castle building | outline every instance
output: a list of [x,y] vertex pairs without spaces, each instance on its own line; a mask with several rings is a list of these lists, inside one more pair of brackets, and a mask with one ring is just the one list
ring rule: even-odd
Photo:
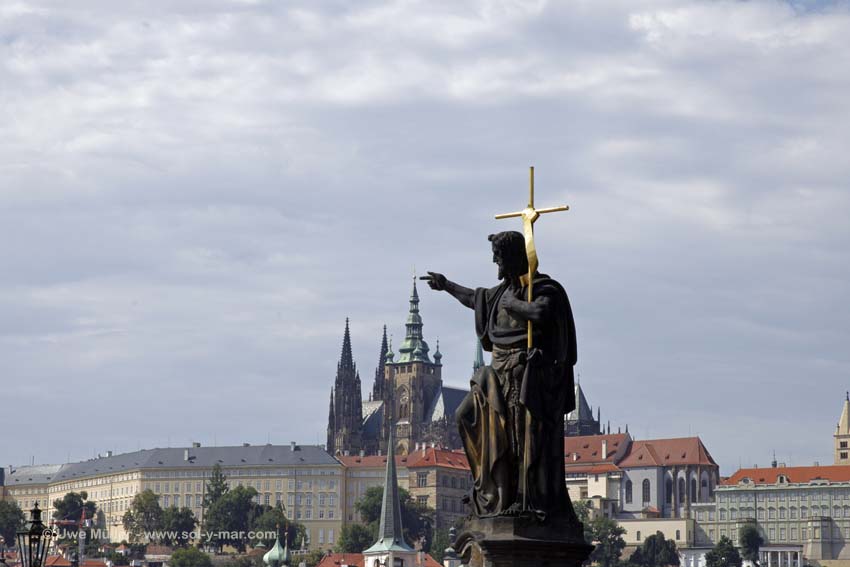
[[88,499],[97,505],[95,524],[100,533],[94,539],[118,542],[130,538],[121,521],[135,496],[145,490],[151,490],[157,495],[161,508],[175,507],[188,509],[201,524],[205,518],[204,497],[208,481],[216,464],[221,467],[229,487],[245,486],[256,489],[255,504],[284,506],[290,518],[303,524],[307,530],[307,541],[311,549],[332,547],[344,523],[345,489],[345,468],[320,446],[298,445],[250,445],[218,447],[203,447],[196,442],[191,447],[147,449],[120,454],[107,453],[94,459],[66,464],[11,467],[6,469],[0,493],[4,499],[14,502],[25,511],[37,503],[44,512],[45,522],[53,518],[55,503],[70,492],[86,492]]
[[[397,359],[384,329],[373,386],[368,400],[362,400],[360,380],[351,353],[349,329],[347,321],[343,344],[343,349],[331,398],[328,422],[328,453],[339,455],[353,455],[361,452],[372,455],[388,453],[386,444],[391,429],[396,442],[395,451],[405,456],[419,444],[427,444],[448,449],[457,449],[462,446],[454,422],[454,412],[469,391],[445,386],[442,380],[442,357],[438,343],[432,355],[423,335],[423,322],[419,310],[420,301],[414,279],[406,325],[405,337],[398,350]],[[479,361],[483,365],[483,354]]]

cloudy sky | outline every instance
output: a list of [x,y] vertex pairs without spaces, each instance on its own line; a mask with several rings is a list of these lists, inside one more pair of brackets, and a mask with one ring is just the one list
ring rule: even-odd
[[[405,0],[374,2],[241,0],[17,2],[0,3],[0,368],[3,465],[87,459],[97,452],[186,444],[324,442],[328,400],[346,316],[351,318],[355,358],[366,386],[371,386],[383,323],[397,339],[402,335],[413,271],[436,270],[470,286],[496,282],[486,234],[520,226],[491,216],[524,206],[529,165],[537,166],[537,205],[570,204],[571,212],[544,217],[536,226],[541,269],[564,282],[573,303],[579,334],[579,373],[590,402],[614,428],[626,426],[639,439],[699,434],[725,473],[776,458],[791,465],[831,462],[831,438],[850,380],[848,132],[850,128],[850,4],[829,2]],[[420,286],[426,340],[442,345],[445,382],[462,387],[470,375],[474,342],[471,313],[443,295]]]

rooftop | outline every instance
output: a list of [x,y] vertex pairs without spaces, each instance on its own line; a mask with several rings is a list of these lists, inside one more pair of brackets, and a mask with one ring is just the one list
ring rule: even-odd
[[687,437],[679,438],[633,441],[628,455],[617,464],[622,468],[632,467],[637,468],[646,467],[682,465],[695,465],[718,466],[698,437]]
[[320,446],[306,445],[265,445],[218,447],[157,448],[101,457],[85,461],[60,465],[46,465],[14,468],[6,478],[6,486],[43,484],[107,474],[144,469],[208,469],[217,464],[223,467],[246,466],[299,466],[338,465],[339,463]]
[[780,484],[780,476],[784,477],[784,482],[798,484],[806,484],[818,481],[839,482],[850,482],[850,465],[827,465],[823,466],[785,467],[755,468],[741,468],[730,477],[721,481],[722,486],[730,486],[753,483],[759,485]]

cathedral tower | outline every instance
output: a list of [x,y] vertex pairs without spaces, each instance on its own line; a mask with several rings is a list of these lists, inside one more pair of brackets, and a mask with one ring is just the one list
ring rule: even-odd
[[409,302],[409,311],[406,323],[406,336],[398,350],[398,358],[394,361],[388,349],[385,359],[382,399],[384,403],[384,423],[382,441],[389,437],[389,428],[394,427],[394,436],[400,453],[407,454],[422,435],[428,418],[428,413],[442,388],[441,363],[435,351],[433,362],[429,355],[429,347],[422,334],[423,323],[419,311],[419,298],[414,277],[412,293]]
[[332,454],[358,453],[362,447],[362,406],[361,381],[354,362],[352,354],[348,317],[346,321],[341,355],[338,365],[334,386],[331,391],[331,400],[329,409],[327,451]]

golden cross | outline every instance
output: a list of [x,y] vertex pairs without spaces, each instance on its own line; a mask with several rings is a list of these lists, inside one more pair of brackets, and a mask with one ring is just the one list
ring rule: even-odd
[[[521,211],[494,215],[496,219],[521,217],[523,221],[523,228],[528,265],[527,283],[528,287],[528,302],[532,302],[533,276],[538,267],[538,259],[533,236],[533,225],[541,214],[563,211],[568,211],[569,207],[565,205],[539,209],[534,208],[534,167],[531,166],[529,176],[529,197],[528,206]],[[532,323],[529,319],[527,345],[529,350],[533,347],[532,330]]]

